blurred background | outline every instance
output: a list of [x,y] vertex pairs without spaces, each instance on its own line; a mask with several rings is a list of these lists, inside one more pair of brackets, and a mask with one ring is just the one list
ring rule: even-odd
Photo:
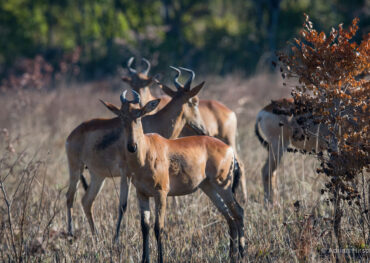
[[[284,87],[282,77],[271,67],[275,51],[285,49],[302,28],[304,13],[308,14],[316,29],[328,32],[342,22],[347,29],[354,17],[360,17],[358,40],[370,30],[370,0],[202,0],[55,0],[0,0],[0,191],[0,237],[0,261],[71,262],[139,262],[141,255],[140,217],[135,199],[136,191],[131,191],[120,246],[115,246],[112,242],[119,198],[119,178],[107,180],[94,205],[94,218],[100,235],[95,241],[91,237],[86,218],[80,205],[84,189],[79,189],[76,198],[74,216],[76,236],[72,238],[66,235],[66,210],[65,195],[69,180],[65,146],[66,137],[82,121],[98,117],[113,117],[98,100],[119,103],[119,91],[129,86],[120,80],[130,56],[147,58],[152,64],[151,76],[159,72],[169,82],[172,75],[169,65],[190,67],[198,74],[194,83],[205,80],[206,84],[200,95],[201,99],[219,100],[236,113],[238,118],[237,149],[244,163],[247,180],[248,202],[244,203],[246,234],[249,245],[247,261],[256,262],[316,262],[328,262],[330,258],[321,249],[336,247],[331,231],[332,208],[320,192],[327,181],[315,172],[319,165],[312,156],[288,153],[278,170],[278,208],[264,209],[261,170],[268,154],[254,135],[254,126],[257,114],[261,108],[272,100],[290,95],[290,84]],[[208,199],[199,191],[182,198],[176,211],[170,208],[166,218],[166,262],[228,262],[229,235],[224,220]],[[363,212],[354,213],[351,209],[342,223],[343,233],[350,248],[367,248]],[[11,207],[5,201],[5,189],[8,194]],[[151,234],[151,247],[155,246],[155,235]],[[153,89],[155,96],[161,89]]]
[[16,80],[16,76],[25,72],[42,75],[46,82],[61,79],[84,81],[100,79],[117,74],[117,68],[125,64],[128,58],[132,56],[148,58],[154,67],[154,72],[167,69],[168,65],[184,65],[206,75],[224,75],[237,72],[245,76],[249,76],[261,70],[270,70],[271,61],[274,57],[274,51],[284,48],[289,40],[296,36],[302,26],[304,18],[303,13],[307,13],[315,24],[315,28],[326,31],[342,22],[347,26],[355,16],[360,18],[360,30],[359,38],[370,29],[370,2],[365,0],[237,0],[230,1],[226,0],[107,0],[103,1],[77,0],[6,0],[0,2],[0,77],[2,86],[23,85],[43,86],[43,82],[37,83],[38,77],[28,76],[37,80]]

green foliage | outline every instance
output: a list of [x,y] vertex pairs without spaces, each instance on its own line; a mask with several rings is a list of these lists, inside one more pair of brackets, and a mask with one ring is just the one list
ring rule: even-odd
[[[365,0],[347,1],[334,0],[330,1],[284,0],[279,1],[269,0],[255,1],[197,0],[142,0],[138,1],[122,0],[93,1],[89,0],[44,1],[36,0],[9,0],[0,2],[0,76],[6,76],[17,58],[22,57],[32,58],[39,54],[55,54],[47,59],[54,66],[65,52],[70,52],[77,47],[82,47],[81,62],[82,77],[90,78],[107,74],[115,74],[116,67],[132,55],[158,59],[159,69],[172,64],[185,65],[209,73],[225,73],[243,68],[245,73],[252,73],[263,54],[284,47],[287,39],[297,32],[302,21],[301,14],[305,12],[309,13],[319,26],[326,30],[329,25],[348,21],[352,14],[366,16],[361,10],[367,5]],[[365,18],[362,23],[368,23]]]

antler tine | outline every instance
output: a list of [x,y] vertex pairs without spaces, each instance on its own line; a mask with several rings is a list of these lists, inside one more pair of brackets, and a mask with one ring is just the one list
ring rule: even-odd
[[128,60],[127,65],[128,69],[130,74],[136,74],[137,72],[136,70],[131,67],[133,62],[135,58],[133,57],[132,57]]
[[147,68],[141,72],[147,76],[151,68],[151,64],[150,63],[147,59],[143,58],[142,57],[142,61],[147,65]]
[[180,84],[178,80],[181,75],[181,71],[177,68],[172,66],[169,67],[177,72],[177,74],[174,79],[174,83],[177,90],[179,90],[183,88],[182,84],[181,83]]
[[161,83],[159,79],[161,76],[158,72],[153,78],[153,79],[156,84],[160,84]]
[[140,95],[134,90],[132,90],[132,92],[134,99],[131,101],[130,102],[134,104],[139,104],[140,102]]
[[193,70],[182,67],[179,67],[180,69],[188,72],[192,74],[191,75],[185,84],[184,87],[185,90],[189,90],[192,82],[194,80],[195,76],[195,72]]
[[120,96],[121,103],[123,104],[129,101],[126,99],[127,90],[124,90]]

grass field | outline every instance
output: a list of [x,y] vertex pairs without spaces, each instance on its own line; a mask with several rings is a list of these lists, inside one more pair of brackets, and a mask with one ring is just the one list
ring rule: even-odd
[[[128,209],[125,216],[119,244],[115,245],[112,241],[117,216],[119,185],[119,179],[107,179],[94,205],[94,219],[99,232],[96,238],[92,237],[80,202],[84,189],[79,187],[74,207],[74,220],[76,236],[72,238],[66,235],[66,210],[65,195],[68,183],[68,170],[64,146],[66,137],[80,122],[92,118],[113,116],[98,102],[99,98],[119,104],[119,91],[124,87],[117,78],[108,81],[58,87],[50,91],[29,91],[9,92],[0,95],[0,176],[1,180],[0,205],[0,262],[24,261],[68,262],[140,262],[142,252],[140,222],[135,192],[131,186]],[[206,78],[206,86],[199,97],[220,100],[238,114],[238,142],[247,173],[248,202],[243,203],[248,249],[245,262],[296,262],[300,261],[323,262],[335,260],[335,253],[326,253],[327,249],[335,248],[335,239],[331,229],[332,207],[324,202],[319,190],[324,187],[325,180],[316,174],[317,163],[312,157],[287,153],[278,171],[279,205],[272,208],[265,208],[263,204],[263,190],[260,170],[267,155],[265,150],[254,136],[255,117],[260,108],[272,99],[289,95],[289,90],[283,87],[280,77],[261,74],[247,80],[234,74],[223,78]],[[209,200],[200,190],[190,196],[180,197],[175,210],[170,197],[165,224],[165,262],[228,262],[228,230],[226,222]],[[363,248],[368,234],[364,229],[364,219],[347,207],[343,223],[344,240],[349,248],[358,249]],[[151,261],[156,262],[156,242],[151,229]],[[362,260],[358,255],[347,255],[348,260]],[[153,205],[151,201],[152,209],[151,223],[154,222]],[[202,79],[197,77],[196,84]],[[237,197],[242,197],[239,190]]]

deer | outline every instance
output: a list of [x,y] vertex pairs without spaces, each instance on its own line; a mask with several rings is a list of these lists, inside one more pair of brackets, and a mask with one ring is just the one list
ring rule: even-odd
[[[204,123],[209,135],[217,138],[221,140],[232,147],[235,153],[237,153],[236,136],[237,138],[237,118],[235,113],[219,101],[213,100],[199,100],[199,110]],[[244,167],[243,163],[237,154],[238,163],[241,176],[241,180],[242,192],[244,201],[247,201],[247,194],[246,181]],[[190,127],[185,126],[182,133],[181,132],[180,137],[194,135],[194,131],[189,128]],[[193,75],[195,73],[191,70],[186,68],[181,67],[179,68]],[[182,72],[178,72],[178,74],[175,80],[175,85],[179,85],[178,79]]]
[[[149,239],[150,208],[149,203],[150,198],[154,198],[155,206],[155,221],[154,230],[157,243],[158,257],[158,262],[163,262],[163,246],[162,242],[166,209],[166,201],[168,196],[181,196],[191,194],[199,188],[208,196],[224,217],[229,225],[230,237],[230,254],[231,262],[235,261],[239,255],[243,258],[245,245],[243,216],[245,212],[235,199],[232,190],[236,188],[240,178],[234,171],[237,161],[233,148],[216,138],[208,136],[192,136],[175,139],[167,139],[155,133],[145,134],[143,129],[142,118],[156,108],[161,100],[157,99],[148,102],[144,106],[140,107],[140,95],[133,90],[133,100],[126,99],[127,90],[120,95],[121,104],[120,108],[112,104],[102,101],[105,107],[119,117],[124,137],[124,144],[121,150],[126,154],[128,171],[127,176],[132,177],[132,182],[136,189],[140,209],[143,244],[142,262],[150,262]],[[237,241],[239,246],[235,246]]]
[[[237,152],[236,138],[237,134],[237,118],[235,113],[219,101],[213,100],[202,100],[199,101],[199,110],[204,123],[209,135],[217,138],[223,141],[227,144],[233,147],[234,151]],[[151,68],[150,62],[146,59],[142,57],[142,62],[146,64],[146,68],[140,73],[135,69],[133,67],[134,57],[131,57],[127,63],[127,68],[130,76],[123,76],[122,80],[130,85],[131,88],[141,95],[141,104],[145,104],[151,100],[156,99],[151,93],[149,88],[152,83],[155,82],[161,86],[165,86],[154,77],[148,77],[148,74]],[[244,201],[247,201],[247,194],[246,181],[243,162],[237,156],[240,167],[242,192]],[[175,87],[181,87],[181,83],[179,83],[179,78],[181,75],[181,70],[188,72],[192,77],[195,73],[191,70],[183,67],[179,67],[175,81]],[[153,113],[165,106],[170,101],[170,96],[160,96],[161,102]],[[181,137],[195,135],[194,131],[186,125],[180,136]]]
[[[154,82],[157,78],[148,76],[151,68],[151,63],[144,57],[141,61],[147,66],[139,73],[138,70],[133,68],[132,64],[133,64],[135,57],[130,57],[127,63],[127,68],[129,76],[121,76],[122,81],[128,83],[130,87],[138,93],[139,93],[142,99],[142,103],[144,103],[157,98],[151,94],[150,87]],[[164,107],[171,100],[170,96],[163,95],[159,97],[161,100],[159,106],[150,114],[153,114]]]
[[255,126],[255,134],[263,147],[268,150],[268,155],[262,169],[262,178],[264,190],[264,200],[265,204],[276,204],[277,179],[276,170],[285,152],[290,151],[295,152],[299,151],[304,152],[309,152],[313,151],[317,152],[327,150],[329,146],[324,134],[328,134],[328,130],[325,125],[310,123],[304,123],[308,128],[305,132],[302,127],[302,121],[310,122],[301,115],[295,115],[290,113],[294,102],[293,98],[283,98],[272,102],[265,106],[257,115]]
[[[116,231],[115,240],[118,240],[121,219],[126,210],[127,204],[129,182],[126,179],[126,156],[121,150],[123,146],[125,134],[122,130],[120,119],[117,117],[109,119],[94,119],[84,122],[75,128],[68,137],[66,141],[66,150],[69,169],[69,187],[66,195],[67,203],[68,233],[73,236],[73,225],[72,218],[74,197],[80,180],[85,191],[86,191],[82,198],[82,205],[92,233],[94,236],[95,230],[92,208],[95,199],[103,185],[105,178],[121,177],[120,190],[121,188],[120,201],[119,218]],[[198,134],[207,134],[206,130],[198,109],[197,104],[198,99],[197,95],[204,85],[204,81],[190,90],[190,86],[193,79],[189,78],[185,86],[174,91],[170,89],[168,90],[173,97],[171,101],[163,108],[154,115],[145,116],[142,121],[143,129],[146,133],[151,132],[156,132],[167,138],[173,139],[178,137],[185,123],[189,124]],[[91,178],[89,186],[83,174],[84,166],[88,168]],[[162,89],[166,90],[167,86]]]

